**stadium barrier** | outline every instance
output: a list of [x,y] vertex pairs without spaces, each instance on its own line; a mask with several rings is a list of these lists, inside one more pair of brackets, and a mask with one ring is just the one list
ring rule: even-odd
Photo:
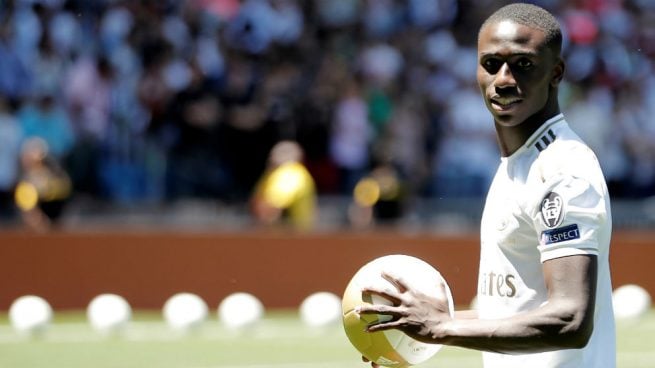
[[[347,283],[356,270],[371,259],[387,254],[402,253],[423,258],[439,269],[451,286],[456,304],[466,306],[475,295],[479,252],[477,236],[470,235],[405,234],[388,231],[343,233],[295,234],[279,232],[219,233],[131,232],[61,232],[46,234],[33,234],[16,231],[0,231],[0,310],[5,311],[17,297],[28,294],[38,295],[48,300],[55,309],[84,309],[97,294],[112,293],[121,295],[136,309],[160,309],[168,298],[179,291],[197,293],[214,309],[225,296],[233,292],[245,291],[256,295],[267,308],[296,308],[307,295],[317,291],[329,291],[341,295]],[[651,268],[655,259],[655,246],[652,233],[619,232],[614,234],[611,258],[614,287],[635,282],[655,296],[655,274]]]

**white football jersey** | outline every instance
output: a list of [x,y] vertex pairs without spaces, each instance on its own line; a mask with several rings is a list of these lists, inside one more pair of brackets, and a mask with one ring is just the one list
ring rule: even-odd
[[520,368],[531,367],[575,367],[614,368],[616,364],[615,331],[612,303],[612,290],[608,258],[611,232],[611,219],[610,202],[605,180],[595,155],[572,130],[561,114],[550,119],[539,128],[523,146],[509,157],[503,157],[488,194],[481,222],[481,251],[477,297],[480,319],[500,319],[537,308],[547,301],[547,292],[541,263],[555,258],[573,255],[596,255],[598,260],[597,290],[593,334],[587,346],[582,349],[569,349],[543,353],[514,355],[483,353],[485,367]]

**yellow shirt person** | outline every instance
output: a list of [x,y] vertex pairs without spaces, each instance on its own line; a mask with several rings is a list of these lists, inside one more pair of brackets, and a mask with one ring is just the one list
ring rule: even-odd
[[298,229],[307,230],[313,227],[315,220],[317,208],[316,199],[316,188],[312,176],[301,162],[302,150],[297,143],[289,141],[282,141],[274,146],[269,157],[269,167],[260,179],[255,189],[251,203],[254,216],[261,222],[265,224],[286,223]]

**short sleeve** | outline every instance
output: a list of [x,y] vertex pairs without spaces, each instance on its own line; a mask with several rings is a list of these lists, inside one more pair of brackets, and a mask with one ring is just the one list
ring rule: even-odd
[[569,175],[558,175],[543,183],[536,191],[537,195],[532,203],[531,214],[534,226],[539,238],[538,248],[541,255],[541,262],[556,258],[573,255],[597,255],[599,251],[599,242],[600,234],[607,220],[605,200],[605,195],[599,191],[586,179]]

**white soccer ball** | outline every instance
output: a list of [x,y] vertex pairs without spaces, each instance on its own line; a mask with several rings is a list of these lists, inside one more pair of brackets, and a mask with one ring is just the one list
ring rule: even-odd
[[163,315],[166,322],[172,329],[184,332],[190,331],[195,329],[202,325],[206,320],[208,316],[208,307],[205,301],[197,295],[192,293],[177,293],[168,299],[164,305],[163,310]]
[[98,332],[105,335],[110,335],[122,333],[131,319],[132,311],[128,302],[121,296],[114,294],[101,294],[92,299],[87,308],[87,319],[93,329]]
[[53,315],[53,310],[46,300],[38,296],[30,295],[18,297],[11,305],[9,311],[9,317],[10,323],[15,330],[20,333],[29,336],[35,336],[44,332],[50,325]]
[[312,327],[320,327],[332,325],[338,322],[342,318],[341,303],[341,299],[336,295],[330,292],[316,292],[304,299],[300,306],[299,310],[301,321],[306,325]]
[[643,316],[651,307],[651,297],[647,291],[641,286],[634,284],[626,284],[615,289],[612,296],[615,318],[620,320],[629,319],[636,319]]
[[[371,333],[365,331],[366,326],[372,323],[389,320],[392,316],[376,315],[360,315],[354,311],[355,307],[368,303],[375,304],[392,304],[387,299],[374,295],[362,294],[362,287],[372,287],[386,289],[395,287],[380,276],[383,271],[398,276],[411,286],[426,294],[436,296],[443,295],[440,283],[445,281],[436,269],[421,259],[404,255],[390,255],[375,259],[362,267],[353,277],[346,288],[342,301],[343,317],[343,323],[346,334],[354,347],[367,359],[380,365],[391,367],[406,367],[424,362],[433,356],[441,349],[442,345],[423,343],[413,339],[396,329]],[[446,292],[451,316],[455,316],[452,295],[446,284]]]
[[251,294],[243,292],[238,292],[230,295],[223,299],[218,308],[218,317],[220,322],[229,329],[238,330],[251,327],[257,323],[263,316],[264,312],[264,307],[260,300]]

